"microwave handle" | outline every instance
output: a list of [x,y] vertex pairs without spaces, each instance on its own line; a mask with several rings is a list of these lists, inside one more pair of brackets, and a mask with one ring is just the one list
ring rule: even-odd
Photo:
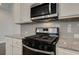
[[51,15],[51,3],[49,3],[49,12]]

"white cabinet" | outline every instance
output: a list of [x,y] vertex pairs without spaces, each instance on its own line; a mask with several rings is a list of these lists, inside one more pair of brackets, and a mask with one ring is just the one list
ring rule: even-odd
[[21,22],[31,22],[31,18],[30,13],[31,9],[30,11],[31,7],[31,5],[27,3],[25,4],[21,4],[21,20],[22,18]]
[[62,48],[57,47],[56,51],[57,49],[56,54],[59,55],[79,55],[79,52],[75,51]]
[[22,40],[20,39],[14,39],[13,42],[13,55],[22,55]]
[[79,3],[60,3],[59,6],[59,17],[60,19],[65,18],[78,17],[79,17]]
[[13,14],[14,22],[16,23],[20,23],[21,18],[20,15],[20,4],[16,4],[18,3],[14,4],[13,10]]
[[[14,6],[13,9],[13,16],[16,24],[17,23],[27,23],[32,22],[31,19],[31,14],[30,16],[31,12],[30,14],[31,10],[31,5],[33,4],[29,3],[16,3],[12,6]],[[59,19],[67,18],[78,17],[79,17],[79,3],[59,3],[59,9],[57,9],[59,13]]]
[[32,22],[31,19],[30,14],[31,4],[29,3],[18,3],[20,4],[16,3],[15,2],[13,10],[13,14],[15,22],[16,23],[27,23]]
[[20,39],[18,39],[6,37],[6,55],[22,55],[22,40]]
[[5,37],[7,38],[5,38],[6,40],[6,55],[12,55],[12,46],[13,48],[12,43],[12,38]]

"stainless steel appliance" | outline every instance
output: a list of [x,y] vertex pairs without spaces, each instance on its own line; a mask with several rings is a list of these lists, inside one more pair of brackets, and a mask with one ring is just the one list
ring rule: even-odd
[[23,54],[26,55],[47,55],[45,54],[49,55],[54,54],[56,55],[56,43],[58,42],[59,36],[59,28],[57,27],[51,27],[47,28],[39,27],[37,28],[36,29],[36,35],[31,36],[23,38],[22,43],[23,41]]
[[41,3],[37,3],[33,5],[32,4],[31,11],[31,19],[34,21],[50,21],[45,19],[53,18],[53,20],[57,20],[58,18],[58,10],[57,12],[58,8],[58,4],[56,3],[43,3],[39,4]]

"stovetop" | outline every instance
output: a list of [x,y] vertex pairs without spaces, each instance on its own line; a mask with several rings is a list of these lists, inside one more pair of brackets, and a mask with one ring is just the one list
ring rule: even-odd
[[48,43],[49,44],[51,44],[54,40],[58,38],[59,37],[53,36],[53,37],[48,35],[40,34],[42,35],[37,34],[39,35],[34,35],[29,37],[25,37],[26,41],[28,39],[32,40],[36,40]]
[[57,42],[59,38],[59,33],[58,28],[37,28],[36,33],[36,35],[28,36],[30,37],[25,37],[22,42],[24,43],[22,44],[26,44],[25,45],[30,47],[33,48],[42,50],[47,51],[53,51],[53,49],[56,45]]

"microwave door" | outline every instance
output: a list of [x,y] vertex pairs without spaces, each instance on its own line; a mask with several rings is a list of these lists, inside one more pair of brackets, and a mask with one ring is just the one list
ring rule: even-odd
[[49,3],[44,3],[44,4],[31,8],[31,17],[35,17],[39,16],[48,15],[49,13]]

